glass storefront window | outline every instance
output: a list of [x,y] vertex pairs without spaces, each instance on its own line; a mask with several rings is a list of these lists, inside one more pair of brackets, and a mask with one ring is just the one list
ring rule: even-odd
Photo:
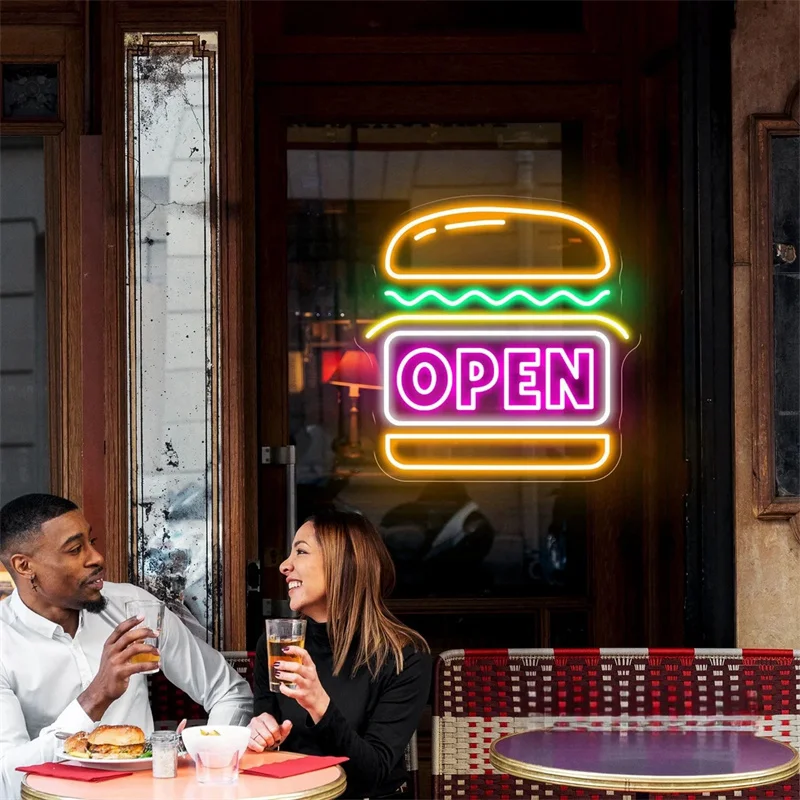
[[[22,494],[50,491],[50,475],[48,407],[48,347],[45,239],[46,235],[45,170],[44,143],[41,137],[3,136],[0,140],[0,398],[0,506]],[[0,600],[12,590],[9,574],[0,565]]]
[[[386,236],[400,218],[414,208],[452,197],[497,196],[579,203],[581,154],[581,126],[572,123],[292,125],[287,130],[288,150],[289,400],[291,437],[297,449],[298,517],[300,522],[322,503],[362,512],[379,526],[399,571],[396,598],[451,597],[506,597],[586,593],[586,494],[582,484],[446,482],[410,483],[392,480],[379,469],[374,456],[379,417],[380,385],[375,354],[362,335],[366,327],[389,310],[378,261]],[[528,244],[548,248],[548,257],[567,263],[569,242],[558,240]]]
[[45,252],[45,188],[44,143],[40,137],[3,136],[0,140],[0,337],[0,452],[2,459],[2,479],[0,483],[0,506],[23,493],[50,491],[49,465],[46,263]]

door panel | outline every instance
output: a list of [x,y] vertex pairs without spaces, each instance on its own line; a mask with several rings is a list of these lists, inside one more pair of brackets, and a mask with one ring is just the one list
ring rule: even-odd
[[[374,268],[386,231],[413,206],[456,195],[498,194],[566,201],[598,220],[613,239],[619,225],[618,95],[612,86],[428,86],[270,86],[258,91],[260,357],[259,362],[260,444],[296,444],[299,520],[321,501],[359,509],[380,526],[399,571],[394,610],[430,637],[434,650],[450,642],[447,625],[419,615],[446,615],[466,637],[461,646],[479,646],[486,638],[486,619],[494,618],[493,637],[522,645],[617,643],[634,640],[641,625],[631,597],[642,549],[635,536],[624,533],[638,527],[623,499],[636,470],[622,469],[597,484],[402,484],[380,473],[372,457],[378,394],[367,376],[373,363],[361,337],[364,326],[387,308]],[[286,474],[268,466],[260,472],[259,508],[264,597],[277,602],[284,589],[270,566],[283,554],[286,541]],[[467,544],[448,544],[448,534],[473,503],[476,511]],[[636,443],[630,440],[626,464],[636,464]]]

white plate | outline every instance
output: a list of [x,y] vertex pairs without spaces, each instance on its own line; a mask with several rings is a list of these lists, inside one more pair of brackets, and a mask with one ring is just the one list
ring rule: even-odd
[[151,769],[152,761],[152,756],[135,758],[121,758],[93,759],[71,756],[61,753],[57,755],[59,761],[67,762],[92,768],[129,771],[135,771]]
[[[115,770],[120,771],[138,771],[151,769],[152,761],[152,756],[126,759],[90,759],[66,755],[62,752],[57,754],[57,760],[63,762],[67,762],[84,766],[91,768]],[[186,754],[180,754],[178,757],[178,763],[191,763],[191,758]]]

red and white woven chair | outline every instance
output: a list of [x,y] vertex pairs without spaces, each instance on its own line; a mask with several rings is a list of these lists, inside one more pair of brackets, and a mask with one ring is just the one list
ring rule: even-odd
[[[757,734],[784,741],[800,749],[800,651],[764,650],[572,650],[453,650],[441,653],[436,665],[433,719],[433,797],[442,800],[461,798],[560,800],[566,798],[634,800],[630,793],[557,787],[496,773],[489,761],[489,744],[501,735],[527,730],[540,717],[593,718],[593,726],[606,722],[610,726],[625,718],[632,724],[652,717],[671,718],[747,717],[753,719]],[[710,797],[714,800],[800,800],[800,777],[791,782],[751,789],[695,795],[663,795],[663,799]],[[652,793],[653,800],[661,800],[662,794]]]

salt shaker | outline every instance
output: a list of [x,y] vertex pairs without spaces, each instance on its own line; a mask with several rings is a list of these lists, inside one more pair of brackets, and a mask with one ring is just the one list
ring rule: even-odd
[[152,751],[152,772],[154,778],[175,778],[177,774],[178,735],[171,731],[156,731],[151,735]]

